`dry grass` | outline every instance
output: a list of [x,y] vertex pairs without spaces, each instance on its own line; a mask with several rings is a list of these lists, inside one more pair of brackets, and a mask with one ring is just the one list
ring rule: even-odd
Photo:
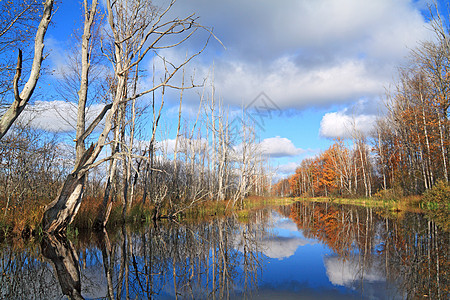
[[96,217],[98,212],[99,212],[100,206],[102,202],[102,198],[98,197],[92,197],[86,196],[88,197],[84,197],[77,214],[73,221],[72,226],[76,228],[85,229],[92,228]]
[[190,209],[183,214],[183,219],[190,222],[196,221],[194,222],[209,220],[213,218],[228,216],[235,214],[240,222],[248,222],[249,217],[253,211],[254,211],[269,207],[277,207],[283,205],[288,205],[296,202],[291,198],[278,198],[254,196],[251,196],[243,200],[242,206],[238,201],[233,205],[232,200],[218,201],[210,201],[204,202]]
[[[116,226],[126,222],[133,223],[138,222],[149,221],[153,213],[153,206],[149,205],[143,205],[141,200],[133,202],[131,209],[127,213],[124,220],[122,216],[123,206],[121,201],[117,201],[113,202],[111,211],[107,225],[109,227]],[[89,197],[84,199],[76,216],[70,227],[81,229],[79,230],[87,230],[92,229],[96,217],[100,210],[102,199],[98,198]]]
[[39,228],[45,207],[45,203],[35,200],[33,201],[29,201],[20,205],[16,204],[11,206],[7,208],[5,202],[1,203],[0,214],[0,235],[7,236],[5,235],[22,236],[27,236]]
[[397,201],[391,200],[381,200],[374,198],[338,198],[332,199],[324,197],[306,198],[293,198],[297,201],[320,202],[325,202],[341,204],[355,205],[369,207],[376,207],[385,208],[389,210],[396,211],[421,212],[424,212],[420,207],[422,196],[406,196]]

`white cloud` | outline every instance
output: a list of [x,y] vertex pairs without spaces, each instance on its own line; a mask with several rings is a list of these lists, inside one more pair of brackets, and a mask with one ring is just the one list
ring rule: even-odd
[[[295,236],[284,237],[282,236],[276,236],[272,237],[267,237],[263,239],[258,242],[258,247],[264,255],[270,258],[273,258],[281,260],[293,256],[299,247],[304,246],[310,244],[310,242],[303,238]],[[236,237],[235,241],[236,249],[243,252],[243,242],[241,237]]]
[[[156,148],[160,150],[162,153],[173,154],[175,150],[175,139],[166,139],[156,143]],[[178,145],[177,146],[178,148]]]
[[265,155],[272,157],[297,156],[305,151],[295,146],[290,139],[278,137],[264,139],[260,144],[260,148]]
[[290,234],[294,235],[299,232],[297,225],[289,218],[283,216],[275,212],[273,212],[271,217],[274,223],[274,227],[277,229],[281,229],[290,231]]
[[[25,123],[27,123],[31,126],[37,129],[47,130],[53,132],[67,132],[74,131],[76,127],[77,109],[76,104],[63,101],[36,101],[33,105],[28,105],[20,116],[20,120]],[[86,120],[88,124],[93,121],[103,108],[103,104],[97,104],[87,108]]]
[[[287,0],[282,3],[268,0],[252,1],[208,1],[194,0],[187,3],[179,3],[179,12],[194,11],[201,17],[200,22],[205,25],[214,27],[214,32],[226,46],[226,51],[217,43],[211,42],[201,61],[197,61],[196,72],[199,78],[207,74],[214,59],[215,86],[226,102],[235,104],[248,103],[263,91],[282,108],[326,107],[335,103],[349,104],[362,97],[373,97],[384,93],[384,88],[392,81],[396,66],[402,63],[410,50],[416,46],[419,40],[429,40],[432,32],[426,28],[426,23],[419,10],[423,6],[408,0],[381,0],[375,1],[365,0]],[[179,49],[178,57],[183,57],[184,49]],[[192,43],[198,43],[200,39],[194,39]]]
[[[269,234],[263,236],[258,242],[258,247],[264,255],[270,258],[273,258],[281,260],[293,256],[299,247],[314,244],[314,241],[306,239],[300,235],[297,226],[291,219],[284,217],[277,213],[273,213],[270,218],[273,222],[273,231]],[[234,242],[236,248],[243,253],[245,240],[241,235],[236,235]],[[282,235],[277,232],[281,229],[284,231]],[[286,231],[288,231],[288,235],[286,237]]]
[[177,153],[186,152],[190,153],[192,149],[193,150],[198,153],[198,152],[208,150],[209,152],[209,148],[207,140],[203,138],[199,139],[190,139],[183,136],[180,136],[177,144],[175,139],[167,139],[157,142],[156,146],[162,153],[169,154],[174,154],[175,150],[175,144],[177,147]]
[[383,92],[383,86],[388,83],[371,74],[363,62],[348,60],[335,65],[315,67],[307,69],[296,64],[293,57],[284,56],[264,67],[255,66],[248,62],[229,62],[215,65],[215,82],[217,89],[226,100],[236,105],[247,104],[263,91],[281,108],[294,108],[301,109],[313,106],[326,106],[333,102],[345,103],[350,99],[356,99],[368,95],[377,95]]
[[276,170],[278,174],[289,175],[294,174],[296,169],[299,167],[299,164],[294,162],[289,162],[289,163],[281,165],[276,168]]
[[333,138],[351,138],[353,133],[355,129],[367,135],[372,130],[376,120],[376,115],[367,115],[363,114],[354,116],[345,114],[342,110],[341,112],[336,112],[326,113],[321,120],[319,132],[322,137]]
[[262,251],[267,257],[279,259],[284,259],[294,255],[298,247],[308,245],[309,241],[296,236],[290,237],[282,237],[278,237],[268,238],[262,241],[259,246]]

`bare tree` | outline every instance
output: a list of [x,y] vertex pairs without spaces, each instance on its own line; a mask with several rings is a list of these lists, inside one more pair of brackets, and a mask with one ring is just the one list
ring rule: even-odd
[[[106,5],[108,22],[112,41],[111,54],[105,53],[113,64],[115,77],[114,82],[114,89],[112,102],[107,105],[94,121],[77,140],[81,140],[91,134],[93,130],[105,116],[103,129],[98,138],[96,143],[91,145],[88,149],[77,154],[77,162],[72,173],[68,176],[58,195],[53,202],[49,204],[44,214],[43,221],[44,230],[48,232],[55,232],[64,231],[72,221],[78,210],[82,197],[86,173],[92,168],[97,166],[105,161],[113,159],[124,159],[124,154],[115,152],[112,156],[96,161],[98,156],[107,143],[107,138],[113,127],[121,124],[115,123],[115,117],[126,103],[161,88],[181,88],[170,83],[177,72],[205,49],[187,57],[184,61],[177,65],[168,62],[165,58],[161,57],[164,68],[164,74],[161,82],[147,89],[129,95],[127,86],[129,77],[133,68],[141,62],[149,52],[178,46],[192,36],[201,26],[197,24],[193,14],[181,19],[177,18],[168,20],[168,13],[176,1],[171,1],[167,8],[163,10],[155,7],[149,2],[132,1],[107,1]],[[113,143],[122,144],[115,135]],[[85,88],[85,83],[81,82],[80,92]],[[86,16],[89,10],[85,3]],[[89,22],[89,18],[85,18],[85,24]],[[82,65],[83,69],[89,67]]]
[[30,45],[33,41],[33,36],[35,35],[37,27],[41,19],[40,12],[42,8],[41,4],[33,0],[18,0],[14,1],[0,1],[0,11],[2,11],[2,16],[0,20],[0,53],[2,57],[0,64],[2,71],[0,74],[0,105],[7,105],[9,101],[6,99],[10,98],[10,93],[12,90],[11,80],[16,68],[17,60],[17,49],[19,48],[24,51],[24,63],[26,64],[31,53],[34,49]]
[[[34,56],[30,74],[28,80],[23,87],[22,91],[19,93],[19,83],[22,72],[22,52],[19,48],[16,71],[13,81],[14,100],[7,110],[2,114],[0,121],[0,139],[3,137],[21,113],[30,99],[38,81],[39,77],[43,58],[44,42],[44,37],[51,19],[53,4],[54,0],[47,0],[44,4],[41,21],[37,29],[34,46]],[[0,33],[0,37],[13,26],[16,21],[19,20],[19,15],[11,21],[9,27],[4,28],[2,33]]]

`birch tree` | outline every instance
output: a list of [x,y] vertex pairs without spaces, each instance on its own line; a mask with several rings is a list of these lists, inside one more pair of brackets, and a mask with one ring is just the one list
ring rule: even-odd
[[[157,51],[178,46],[191,37],[201,27],[193,14],[183,18],[169,19],[169,12],[176,2],[172,0],[165,9],[161,9],[146,1],[112,1],[106,0],[106,6],[108,28],[111,40],[110,52],[106,54],[114,67],[114,88],[112,100],[80,136],[76,141],[86,139],[104,118],[104,126],[96,141],[87,149],[77,154],[77,162],[72,172],[67,178],[57,197],[47,208],[44,214],[43,221],[44,230],[48,232],[63,232],[72,221],[77,212],[81,202],[87,172],[105,161],[123,158],[123,153],[116,152],[111,156],[98,160],[97,159],[101,151],[108,142],[108,137],[115,124],[115,117],[126,103],[159,89],[168,88],[181,88],[172,83],[174,76],[195,57],[202,52],[204,47],[178,64],[173,64],[163,57]],[[156,53],[163,63],[163,75],[159,83],[130,95],[128,91],[128,80],[132,74],[132,70],[142,62],[148,53]],[[87,7],[87,1],[84,2],[85,12],[85,28],[89,26],[90,19],[95,11],[96,0],[93,0],[91,7]],[[115,134],[113,142],[118,144],[122,143]],[[88,87],[82,81],[80,91]],[[83,35],[86,39],[90,35]],[[88,65],[81,66],[88,69]]]
[[[0,140],[5,135],[12,125],[22,112],[29,101],[37,84],[40,74],[43,59],[44,43],[44,38],[52,16],[53,0],[46,0],[43,5],[43,10],[41,20],[37,28],[34,44],[34,55],[29,77],[27,81],[20,92],[19,88],[22,72],[23,59],[22,54],[22,50],[18,50],[17,64],[12,84],[13,88],[14,99],[10,105],[0,118]],[[4,42],[7,34],[31,7],[31,3],[25,6],[18,14],[13,16],[8,22],[1,27],[0,37]]]

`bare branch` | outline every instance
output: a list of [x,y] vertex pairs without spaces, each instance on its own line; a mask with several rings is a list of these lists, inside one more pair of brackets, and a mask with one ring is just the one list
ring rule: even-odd
[[16,70],[16,75],[13,83],[15,86],[14,91],[15,99],[8,109],[0,119],[0,139],[3,137],[23,110],[31,97],[36,86],[40,73],[41,66],[43,58],[44,38],[51,19],[53,4],[54,0],[47,0],[44,5],[43,15],[37,30],[35,40],[35,48],[33,62],[29,78],[19,96],[17,84],[19,75]]
[[18,57],[17,62],[16,73],[13,80],[13,85],[15,100],[16,101],[20,102],[21,101],[19,93],[18,85],[18,81],[20,80],[22,68],[22,52],[19,48],[18,53]]
[[89,126],[83,134],[84,135],[81,135],[79,139],[83,140],[87,138],[87,136],[89,136],[100,122],[104,117],[108,111],[112,106],[112,104],[106,104],[103,109],[100,113]]

